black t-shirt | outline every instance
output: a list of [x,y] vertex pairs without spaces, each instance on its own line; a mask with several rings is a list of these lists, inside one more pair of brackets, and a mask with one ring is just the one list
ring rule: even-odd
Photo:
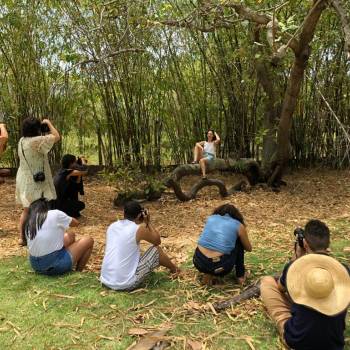
[[[302,305],[292,303],[291,310],[292,317],[284,324],[284,335],[287,345],[293,349],[298,350],[342,350],[345,344],[344,337],[346,311],[332,317],[324,315],[312,309]],[[287,290],[286,279],[287,272],[292,262],[290,262],[285,265],[280,281],[283,287]]]
[[54,183],[56,191],[57,197],[57,202],[63,202],[67,200],[78,200],[78,192],[82,195],[84,194],[83,186],[83,182],[77,183],[75,176],[70,177],[67,181],[67,177],[74,169],[60,169],[54,178]]

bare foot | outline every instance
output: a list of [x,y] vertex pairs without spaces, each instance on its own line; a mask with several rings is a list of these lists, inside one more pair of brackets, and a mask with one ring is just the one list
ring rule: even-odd
[[204,274],[203,278],[202,278],[201,282],[203,285],[212,286],[214,282],[214,276],[208,274]]
[[249,275],[250,274],[246,271],[244,274],[244,276],[240,277],[237,278],[238,282],[241,287],[244,286],[245,283],[247,278]]
[[170,272],[170,277],[171,279],[175,279],[181,276],[183,272],[180,268],[176,268],[176,270]]

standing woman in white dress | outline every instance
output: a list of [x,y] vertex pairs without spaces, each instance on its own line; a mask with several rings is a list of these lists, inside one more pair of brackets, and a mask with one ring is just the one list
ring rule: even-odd
[[201,168],[202,174],[203,179],[206,179],[206,166],[214,162],[216,155],[216,147],[220,142],[220,138],[218,134],[212,130],[207,131],[207,141],[197,142],[195,146],[194,153],[194,161],[191,163],[194,164],[199,163]]
[[[60,135],[51,122],[47,118],[42,121],[36,118],[29,117],[24,120],[22,126],[22,137],[19,141],[18,148],[18,153],[20,164],[17,174],[16,181],[16,202],[22,205],[23,209],[20,220],[19,227],[20,236],[19,245],[26,245],[26,240],[23,234],[23,225],[27,217],[30,204],[38,199],[45,197],[48,201],[56,199],[56,194],[48,158],[48,154],[54,144],[60,140]],[[48,133],[42,137],[42,130],[43,126],[47,129]]]

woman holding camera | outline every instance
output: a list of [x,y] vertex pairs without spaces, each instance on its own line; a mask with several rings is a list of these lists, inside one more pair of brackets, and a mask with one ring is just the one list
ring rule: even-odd
[[75,265],[77,271],[82,271],[86,265],[93,249],[93,239],[89,237],[84,237],[76,242],[74,234],[65,232],[69,227],[78,226],[79,222],[75,219],[58,210],[50,210],[50,205],[47,199],[41,198],[30,204],[29,211],[23,226],[23,235],[26,236],[30,256],[29,259],[32,267],[36,272],[47,275],[60,275],[73,270]]
[[[16,202],[22,205],[23,211],[20,220],[19,228],[20,234],[20,239],[19,243],[26,246],[26,239],[23,235],[23,225],[27,217],[30,204],[36,200],[43,197],[49,200],[57,199],[48,158],[48,154],[54,144],[60,140],[60,135],[53,125],[47,118],[42,121],[36,118],[29,117],[24,120],[22,126],[22,137],[19,141],[18,146],[18,154],[20,163],[16,179]],[[47,135],[41,135],[47,131]]]
[[209,216],[202,233],[198,241],[198,244],[193,257],[193,263],[197,270],[205,274],[204,283],[211,284],[212,280],[214,276],[221,277],[226,275],[232,271],[235,266],[236,276],[240,285],[244,284],[246,278],[244,262],[244,251],[252,251],[252,247],[246,230],[243,217],[237,208],[230,204],[225,204],[215,209],[212,215]]

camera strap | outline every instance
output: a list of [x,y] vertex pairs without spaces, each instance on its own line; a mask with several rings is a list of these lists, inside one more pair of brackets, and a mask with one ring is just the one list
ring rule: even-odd
[[[28,162],[24,152],[23,143],[23,139],[22,137],[21,144],[21,148],[23,156],[25,160],[32,175],[33,177],[34,175],[34,171],[33,173],[31,166],[30,168],[29,162]],[[42,172],[44,172],[44,156],[42,156],[43,160],[43,163]]]

